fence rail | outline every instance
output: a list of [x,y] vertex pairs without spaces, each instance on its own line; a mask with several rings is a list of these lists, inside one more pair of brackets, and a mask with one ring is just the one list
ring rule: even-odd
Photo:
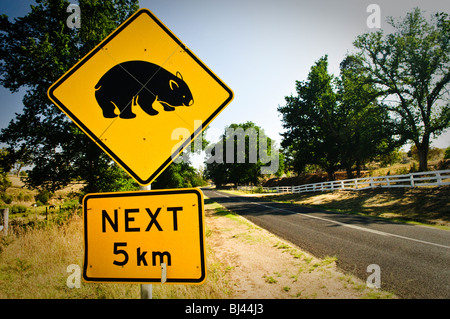
[[[369,177],[332,181],[294,186],[287,186],[265,187],[262,188],[263,192],[280,193],[297,193],[322,191],[329,191],[341,189],[361,190],[366,189],[373,189],[379,187],[384,188],[413,187],[450,185],[450,170],[441,170],[439,171],[433,171],[413,173],[402,175],[393,175]],[[246,190],[254,190],[256,187],[245,186],[241,186],[237,189]]]

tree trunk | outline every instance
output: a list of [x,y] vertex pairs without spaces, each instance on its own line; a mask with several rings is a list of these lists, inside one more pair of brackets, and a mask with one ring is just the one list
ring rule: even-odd
[[98,186],[98,182],[99,174],[98,169],[101,153],[101,149],[94,143],[90,141],[87,141],[86,158],[86,166],[85,168],[87,171],[86,185],[84,190],[88,193],[96,193],[99,191]]
[[426,132],[425,132],[422,138],[422,142],[420,143],[415,142],[416,147],[417,147],[419,162],[419,171],[423,172],[428,170],[428,162],[429,142],[430,134]]
[[19,165],[19,166],[17,170],[17,174],[16,177],[19,178],[20,176],[20,172],[23,166],[20,162]]
[[357,174],[357,178],[360,178],[361,176],[361,164],[358,160],[356,163]]
[[428,162],[427,164],[428,158],[427,160],[428,154],[428,148],[417,147],[419,162],[419,171],[423,172],[428,170],[427,166]]
[[352,167],[349,165],[346,166],[347,179],[352,179],[353,177]]
[[335,180],[335,174],[334,176],[335,170],[333,169],[327,169],[328,179],[328,181],[332,181]]

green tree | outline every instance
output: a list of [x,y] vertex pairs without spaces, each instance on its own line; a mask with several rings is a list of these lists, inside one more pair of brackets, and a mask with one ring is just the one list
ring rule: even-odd
[[86,136],[55,106],[47,99],[47,90],[58,78],[102,40],[138,8],[138,0],[109,0],[105,1],[87,0],[79,0],[82,16],[80,29],[70,29],[65,25],[68,15],[66,11],[69,1],[57,0],[40,0],[26,16],[9,21],[6,15],[0,16],[0,84],[14,92],[23,87],[27,89],[23,100],[23,111],[0,133],[0,142],[6,143],[10,152],[14,157],[14,161],[33,162],[33,167],[25,181],[31,187],[47,189],[52,192],[67,185],[71,180],[78,179],[86,182],[85,192],[114,190],[119,184],[104,185],[104,179],[112,181],[114,177],[122,176],[120,170],[99,147]]
[[444,159],[450,159],[450,146],[446,148],[444,154]]
[[183,161],[180,163],[174,163],[170,164],[168,168],[163,171],[156,179],[152,184],[152,189],[182,188],[203,186],[206,184],[198,171],[188,162]]
[[152,184],[152,189],[182,188],[202,186],[207,185],[200,173],[192,165],[190,156],[195,153],[199,154],[202,150],[206,148],[209,143],[205,138],[206,128],[190,146],[183,151],[178,158],[167,167],[155,180]]
[[430,135],[436,137],[449,127],[450,119],[449,87],[450,75],[450,22],[447,13],[437,13],[428,21],[424,18],[420,9],[416,8],[402,19],[396,20],[391,17],[387,22],[395,29],[393,33],[385,35],[383,31],[367,33],[357,37],[354,43],[364,61],[364,67],[371,77],[371,81],[384,93],[384,100],[383,107],[396,116],[398,133],[406,140],[412,140],[417,148],[419,160],[419,170],[423,171],[427,170],[427,160],[430,143]]
[[10,161],[9,160],[8,151],[2,148],[0,148],[0,199],[5,199],[5,193],[8,187],[9,188],[12,184],[7,175],[7,174],[10,170],[12,166]]
[[8,150],[4,148],[0,148],[0,173],[7,173],[12,169],[13,165],[13,161]]
[[349,179],[353,174],[352,170],[355,165],[359,176],[362,165],[379,155],[390,151],[398,144],[392,138],[394,127],[386,111],[379,107],[376,99],[380,94],[372,83],[368,82],[368,76],[362,66],[362,62],[359,57],[349,55],[342,61],[340,77],[335,78],[327,72],[328,63],[327,56],[321,58],[312,66],[307,81],[297,81],[297,96],[292,96],[285,97],[286,105],[277,109],[283,116],[282,120],[284,129],[282,145],[289,154],[288,158],[296,173],[302,173],[307,165],[320,165],[328,174],[328,179],[332,180],[337,169],[342,167],[346,169]]
[[369,80],[369,76],[363,67],[363,62],[359,57],[355,56],[349,55],[340,63],[340,76],[337,80],[338,109],[339,129],[339,146],[340,158],[342,167],[346,169],[348,178],[353,178],[352,167],[356,164],[357,175],[360,176],[361,166],[368,161],[372,160],[377,156],[387,154],[400,144],[401,140],[394,139],[395,132],[395,128],[394,124],[391,120],[387,111],[379,106],[378,99],[381,93]]
[[377,158],[380,162],[380,166],[382,167],[386,167],[389,165],[393,165],[393,164],[401,162],[402,158],[402,153],[399,149],[395,149],[391,152],[386,154],[381,155]]
[[334,174],[339,166],[339,125],[337,109],[337,96],[333,88],[333,76],[329,74],[327,70],[328,64],[327,55],[318,60],[311,68],[307,81],[296,81],[296,86],[297,96],[285,96],[286,105],[278,107],[278,111],[282,114],[282,124],[285,131],[281,134],[283,138],[282,147],[295,152],[295,159],[293,163],[294,169],[297,173],[301,173],[307,164],[318,164],[327,171],[329,180],[334,179]]
[[[259,178],[263,175],[264,171],[263,167],[270,162],[270,167],[275,170],[270,173],[280,176],[284,171],[283,157],[281,157],[281,161],[277,150],[273,148],[271,139],[265,135],[264,130],[252,122],[248,122],[240,124],[232,124],[226,127],[221,140],[210,147],[210,153],[206,161],[205,175],[209,178],[218,186],[230,183],[237,185],[253,184],[254,185],[258,184]],[[273,165],[272,161],[276,161],[278,165]]]
[[444,159],[450,159],[450,146],[446,148],[444,152]]
[[[209,163],[207,161],[206,164],[205,175],[207,179],[210,179],[215,185],[219,187],[228,183],[229,177],[229,167],[226,163],[213,161]],[[223,142],[219,142],[214,145],[216,146],[211,152],[213,156],[217,155],[216,153],[219,149],[219,148],[224,146],[219,145]]]
[[[434,147],[430,147],[429,150],[427,158],[429,160],[437,160],[445,158],[445,151],[442,149]],[[408,152],[414,160],[418,161],[419,159],[418,150],[416,146],[414,145],[412,145],[409,152]]]

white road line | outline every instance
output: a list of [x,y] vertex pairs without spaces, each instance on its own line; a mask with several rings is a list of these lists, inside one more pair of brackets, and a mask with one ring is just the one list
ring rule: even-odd
[[249,202],[252,204],[270,208],[274,210],[278,210],[288,212],[292,214],[299,214],[306,217],[322,220],[342,226],[351,228],[376,234],[378,235],[394,237],[412,241],[439,247],[450,249],[450,246],[429,242],[399,235],[371,229],[353,225],[344,223],[330,219],[320,217],[307,214],[274,207],[267,205],[262,204],[253,202]]
[[[291,214],[298,214],[306,217],[320,220],[340,225],[341,226],[372,233],[379,235],[384,236],[394,237],[407,240],[421,243],[431,245],[438,247],[450,249],[450,246],[439,244],[421,240],[403,236],[399,235],[371,229],[353,225],[344,223],[330,219],[325,218],[311,215],[299,212],[291,211],[286,209],[274,207],[254,202],[249,202],[247,203],[269,208],[273,210],[285,211]],[[218,192],[214,192],[218,195],[224,197],[230,197],[230,196],[222,194]]]
[[216,195],[218,195],[222,197],[230,197],[230,196],[220,193],[216,191],[216,193],[215,191]]

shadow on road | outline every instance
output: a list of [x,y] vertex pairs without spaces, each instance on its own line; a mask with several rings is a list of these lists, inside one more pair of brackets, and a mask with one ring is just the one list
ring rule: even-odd
[[[377,224],[378,225],[394,225],[399,223],[381,218],[361,216],[357,215],[329,211],[324,209],[308,207],[296,204],[280,203],[267,200],[261,198],[240,196],[227,193],[222,193],[208,189],[203,189],[204,193],[210,198],[205,200],[205,204],[216,202],[228,209],[242,216],[260,216],[264,215],[283,216],[300,214],[307,215],[311,215],[322,218],[331,219],[337,222],[355,225],[365,226]],[[337,227],[340,225],[335,223],[330,223],[328,227]]]

